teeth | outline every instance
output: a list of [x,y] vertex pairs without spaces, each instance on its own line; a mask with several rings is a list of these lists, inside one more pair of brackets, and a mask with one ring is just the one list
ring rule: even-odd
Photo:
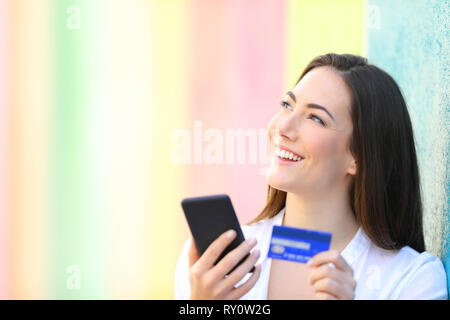
[[298,161],[302,160],[302,158],[297,156],[292,153],[285,150],[280,150],[278,146],[277,146],[275,150],[275,154],[278,156],[282,158],[288,159],[296,161]]

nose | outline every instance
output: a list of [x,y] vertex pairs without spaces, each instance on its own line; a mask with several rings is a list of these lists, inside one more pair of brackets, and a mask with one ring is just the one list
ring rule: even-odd
[[297,137],[297,131],[296,129],[298,125],[296,123],[295,119],[291,114],[281,121],[278,124],[275,129],[276,130],[276,134],[280,136],[282,138],[287,139],[291,141],[296,141]]

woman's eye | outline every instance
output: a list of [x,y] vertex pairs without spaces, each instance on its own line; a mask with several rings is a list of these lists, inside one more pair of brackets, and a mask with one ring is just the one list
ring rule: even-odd
[[316,119],[319,121],[313,120],[314,121],[319,123],[323,126],[325,126],[325,122],[320,118],[313,114],[310,114],[308,118]]
[[[313,121],[314,121],[322,125],[322,126],[326,126],[325,122],[320,118],[317,116],[313,114],[309,114],[308,119],[313,119]],[[293,111],[293,109],[291,105],[287,102],[285,101],[281,101],[280,103],[282,107],[282,108],[286,109],[290,111]]]
[[293,110],[291,105],[287,102],[285,101],[281,101],[280,103],[282,107],[291,111]]

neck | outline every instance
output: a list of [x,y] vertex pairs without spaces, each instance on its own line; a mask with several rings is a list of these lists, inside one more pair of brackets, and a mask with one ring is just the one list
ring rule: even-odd
[[346,197],[341,194],[327,194],[326,198],[322,197],[314,199],[309,196],[304,196],[287,192],[284,220],[283,225],[307,229],[324,231],[332,233],[332,240],[330,245],[330,249],[342,251],[351,240],[357,231],[359,227]]

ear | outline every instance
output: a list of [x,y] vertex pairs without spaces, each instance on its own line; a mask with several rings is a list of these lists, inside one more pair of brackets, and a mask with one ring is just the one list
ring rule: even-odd
[[348,174],[352,175],[356,175],[357,171],[357,167],[356,160],[352,159],[351,163],[347,171]]

